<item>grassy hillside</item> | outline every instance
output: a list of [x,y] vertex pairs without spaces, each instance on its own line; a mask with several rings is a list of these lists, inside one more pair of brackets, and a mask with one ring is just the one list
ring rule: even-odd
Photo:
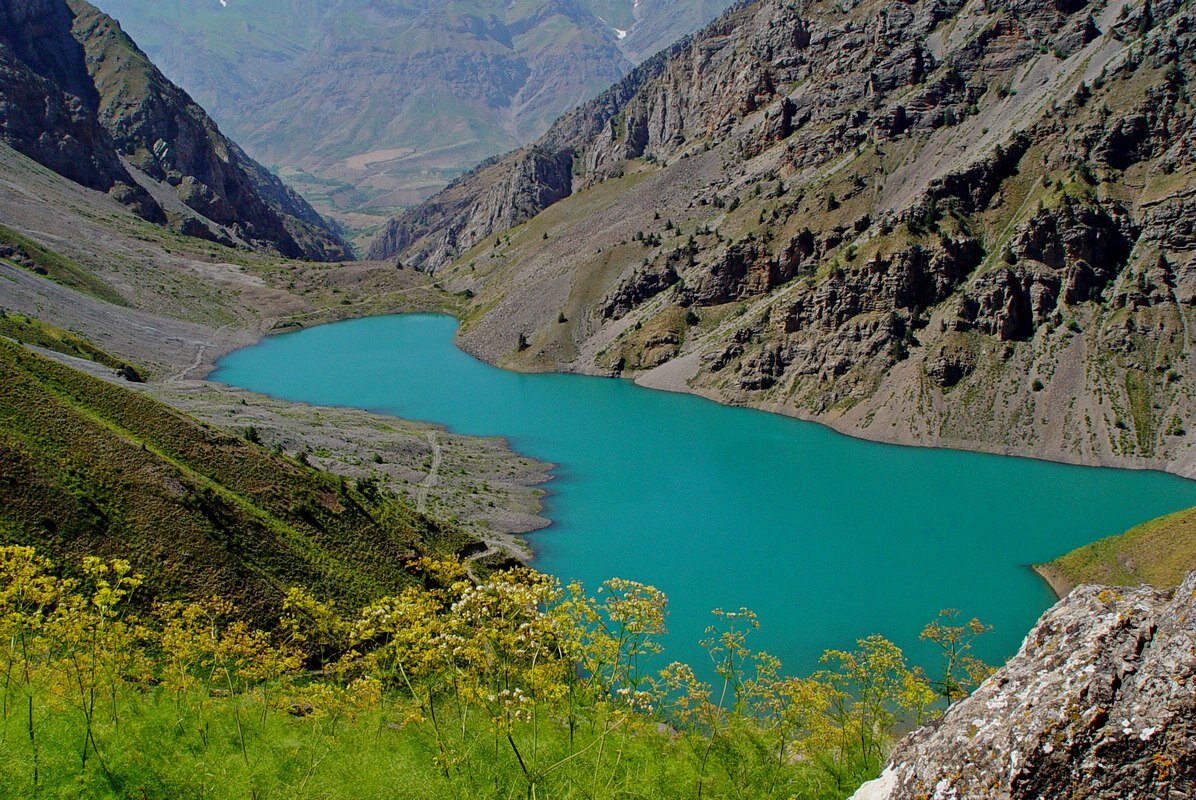
[[114,369],[119,369],[126,365],[123,361],[97,347],[82,336],[29,316],[0,309],[0,336],[36,346],[78,358],[86,359]]
[[70,259],[45,248],[6,226],[0,224],[0,258],[36,273],[56,282],[105,301],[119,305],[125,305],[124,299],[109,286],[86,269]]
[[156,594],[167,598],[220,594],[234,601],[258,620],[275,613],[288,586],[305,585],[326,596],[356,605],[406,585],[411,579],[404,566],[415,556],[458,550],[470,540],[461,533],[439,527],[390,494],[315,470],[298,461],[200,423],[138,393],[91,377],[0,339],[0,526],[8,543],[34,545],[47,554],[74,562],[82,553],[130,559]]
[[1075,550],[1038,568],[1045,574],[1051,575],[1052,583],[1061,588],[1056,582],[1060,578],[1071,586],[1087,583],[1121,586],[1134,586],[1145,583],[1162,588],[1178,586],[1188,571],[1196,570],[1196,507],[1147,522],[1119,535],[1103,539]]
[[527,570],[510,571],[474,585],[457,561],[425,561],[426,582],[346,616],[299,589],[290,593],[273,635],[233,621],[235,608],[219,600],[173,604],[140,614],[129,602],[142,588],[127,562],[84,560],[78,583],[57,578],[54,564],[25,548],[0,548],[0,636],[21,646],[0,648],[0,797],[151,798],[220,798],[529,798],[725,798],[838,800],[878,772],[902,720],[918,722],[934,714],[936,692],[895,646],[877,635],[862,639],[853,652],[827,652],[823,670],[808,678],[785,678],[776,659],[750,649],[749,634],[757,623],[750,611],[717,612],[705,646],[719,673],[709,684],[683,663],[650,670],[645,660],[660,652],[667,599],[657,590],[630,581],[608,580],[595,596]]

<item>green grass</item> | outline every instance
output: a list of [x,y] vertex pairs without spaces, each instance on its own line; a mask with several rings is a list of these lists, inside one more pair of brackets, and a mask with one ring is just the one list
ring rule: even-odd
[[1151,408],[1152,390],[1149,376],[1141,370],[1127,369],[1125,380],[1126,395],[1129,402],[1130,412],[1139,449],[1144,455],[1153,453],[1156,434],[1156,428]]
[[190,597],[212,593],[226,595],[254,619],[271,619],[287,585],[309,586],[354,605],[410,583],[404,566],[413,556],[457,550],[470,540],[464,533],[428,520],[389,492],[363,494],[353,484],[200,423],[137,392],[81,373],[0,339],[0,526],[6,543],[34,545],[56,558],[72,562],[85,553],[129,558],[163,597]]
[[107,367],[117,369],[125,366],[126,362],[102,350],[83,337],[30,316],[0,310],[0,335],[11,339],[75,357],[90,360]]
[[1070,552],[1046,565],[1074,585],[1085,583],[1120,586],[1134,586],[1145,583],[1162,588],[1170,588],[1179,584],[1188,571],[1196,570],[1196,507],[1141,524],[1122,534],[1103,539]]
[[821,670],[808,678],[785,677],[779,661],[746,645],[757,619],[749,611],[717,612],[704,647],[718,670],[713,684],[676,662],[651,675],[642,660],[660,652],[668,598],[649,586],[615,579],[593,595],[528,570],[508,571],[474,584],[458,561],[427,560],[421,564],[423,584],[380,599],[348,616],[298,586],[290,594],[272,635],[236,620],[236,607],[218,598],[156,607],[143,614],[132,601],[145,585],[125,562],[83,558],[77,580],[58,577],[56,565],[27,548],[0,549],[0,797],[156,798],[587,798],[752,798],[756,800],[838,800],[878,772],[903,722],[928,719],[941,696],[892,643],[876,635],[859,640],[854,651],[828,651]]
[[[77,711],[35,711],[35,726],[41,741],[39,795],[32,786],[32,758],[23,717],[12,713],[0,726],[4,741],[13,745],[0,760],[0,798],[45,797],[147,800],[243,800],[253,798],[388,800],[459,798],[523,798],[518,765],[502,748],[496,758],[494,736],[484,719],[467,721],[467,737],[472,743],[468,770],[454,770],[448,779],[437,766],[435,742],[425,725],[406,722],[413,708],[405,701],[344,718],[294,718],[283,710],[270,709],[263,720],[261,704],[245,698],[213,698],[195,691],[177,703],[165,691],[153,690],[141,697],[127,696],[118,706],[119,727],[105,718],[94,732],[109,773],[95,762],[81,775],[79,745],[83,732]],[[673,799],[679,786],[692,786],[696,773],[691,746],[653,729],[613,734],[607,743],[611,753],[620,753],[623,762],[613,776],[601,774],[602,797]],[[541,798],[588,797],[586,776],[574,769],[556,775],[538,792]],[[548,759],[568,754],[568,732],[560,726],[545,726],[538,746]],[[240,705],[249,761],[242,757],[232,706]],[[707,788],[710,797],[735,796],[726,779],[717,776]],[[444,720],[456,728],[459,719]]]
[[8,246],[21,252],[32,264],[33,271],[65,286],[76,289],[99,299],[122,306],[127,304],[123,297],[108,285],[78,263],[38,244],[4,225],[0,225],[0,246]]

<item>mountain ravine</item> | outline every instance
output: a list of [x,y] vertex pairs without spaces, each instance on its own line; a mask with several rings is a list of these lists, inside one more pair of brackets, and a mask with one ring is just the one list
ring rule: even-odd
[[301,198],[224,136],[203,110],[162,75],[113,20],[82,0],[65,3],[49,0],[0,0],[0,139],[19,152],[85,187],[110,193],[144,219],[190,236],[273,252],[286,257],[326,261],[349,258],[349,250],[334,229]]
[[1196,145],[1191,97],[1194,11],[1181,2],[952,0],[796,4],[765,0],[739,4],[704,30],[655,57],[596,99],[563,116],[537,143],[481,166],[386,226],[369,253],[433,272],[444,287],[473,295],[460,343],[483,358],[518,369],[557,369],[634,377],[642,383],[815,419],[855,435],[888,441],[973,448],[1088,463],[1160,468],[1196,476],[1191,434],[1196,276]]
[[121,21],[167,75],[191,92],[253,157],[275,166],[321,210],[356,230],[373,230],[395,209],[421,201],[479,161],[521,145],[542,134],[562,112],[600,92],[654,52],[715,18],[732,0],[535,0],[523,2],[404,0],[400,2],[283,0],[105,0],[98,5]]

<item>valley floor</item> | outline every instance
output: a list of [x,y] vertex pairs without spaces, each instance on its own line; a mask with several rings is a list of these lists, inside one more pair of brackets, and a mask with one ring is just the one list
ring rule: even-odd
[[201,420],[238,434],[251,426],[263,443],[289,453],[304,452],[313,464],[350,477],[374,476],[417,502],[433,516],[462,525],[486,545],[475,557],[527,559],[529,552],[518,536],[549,524],[539,513],[549,466],[513,453],[503,441],[453,435],[439,428],[355,410],[314,408],[246,393],[205,380],[221,356],[270,334],[349,317],[423,310],[452,311],[460,298],[438,289],[428,275],[382,263],[321,264],[290,261],[181,236],[137,219],[108,197],[73,184],[0,144],[0,232],[13,241],[34,243],[66,267],[41,275],[41,263],[24,264],[0,254],[0,309],[14,318],[23,315],[80,337],[112,357],[133,365],[146,384],[128,383],[114,376],[112,368],[84,359],[49,353],[70,365],[143,391]]

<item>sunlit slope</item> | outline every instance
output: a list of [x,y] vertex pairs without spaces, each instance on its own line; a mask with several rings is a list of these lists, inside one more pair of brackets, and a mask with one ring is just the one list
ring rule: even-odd
[[405,563],[421,554],[454,550],[466,544],[465,536],[440,528],[385,492],[343,481],[285,456],[201,424],[138,393],[85,374],[0,339],[0,525],[8,542],[31,544],[62,559],[92,553],[128,558],[149,577],[149,585],[164,597],[226,595],[256,617],[272,611],[286,588],[295,584],[318,588],[326,595],[357,604],[408,584]]

